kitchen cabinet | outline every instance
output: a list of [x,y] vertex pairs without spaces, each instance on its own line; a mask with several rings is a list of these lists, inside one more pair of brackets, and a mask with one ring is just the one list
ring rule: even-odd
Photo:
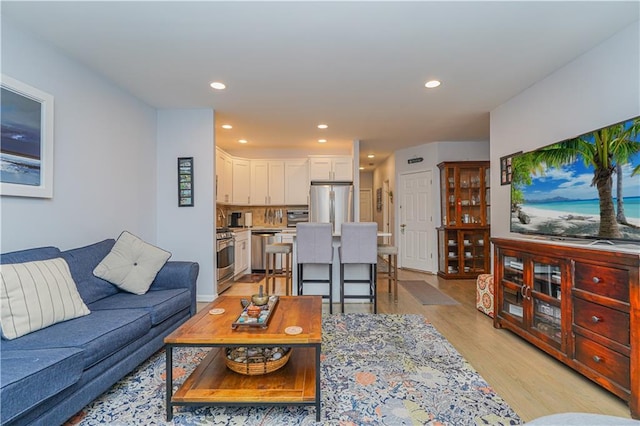
[[440,171],[440,185],[441,225],[438,229],[438,275],[446,279],[473,278],[490,271],[490,250],[489,237],[490,233],[489,218],[489,162],[483,161],[468,162],[445,162],[438,164]]
[[231,157],[223,151],[216,149],[216,202],[221,203],[232,203],[232,197],[233,161]]
[[508,329],[629,403],[632,418],[640,418],[640,279],[640,257],[636,250],[627,252],[573,245],[517,239],[494,238],[494,298],[494,327]]
[[251,160],[251,205],[283,205],[285,202],[285,165],[284,161],[278,160]]
[[285,160],[285,205],[308,205],[309,185],[309,167],[307,159],[299,159],[295,160]]
[[234,256],[234,277],[238,277],[251,272],[250,267],[250,229],[234,231],[235,237]]
[[233,168],[232,203],[238,205],[248,205],[252,202],[250,201],[251,193],[251,175],[250,160],[233,158]]
[[334,156],[316,157],[309,157],[309,169],[310,181],[353,181],[353,161],[352,157],[344,156]]

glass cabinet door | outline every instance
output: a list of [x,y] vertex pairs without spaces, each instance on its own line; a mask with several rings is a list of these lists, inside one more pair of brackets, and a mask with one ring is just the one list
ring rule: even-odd
[[550,340],[550,343],[555,346],[560,347],[562,338],[561,325],[561,266],[547,262],[533,261],[533,285],[531,291],[531,297],[533,301],[533,312],[531,328]]
[[447,250],[446,254],[447,264],[446,272],[450,274],[456,274],[460,272],[460,259],[459,254],[458,235],[457,231],[453,230],[447,230],[445,233],[447,237],[446,246],[447,244]]
[[524,279],[524,261],[521,257],[505,255],[503,258],[503,284],[502,289],[503,293],[501,298],[503,306],[502,307],[503,312],[507,314],[513,319],[520,323],[524,323],[524,292],[525,288]]
[[456,183],[456,168],[448,166],[441,169],[441,205],[442,225],[447,226],[454,226],[457,224]]
[[491,212],[490,183],[490,170],[487,166],[484,171],[485,175],[484,180],[484,190],[485,194],[484,198],[485,210],[485,224],[489,226],[491,222],[490,218]]
[[462,232],[463,237],[462,242],[463,251],[461,255],[464,260],[463,271],[469,273],[483,273],[485,270],[485,231],[481,230],[471,230]]
[[459,170],[459,192],[457,201],[460,214],[459,218],[461,225],[478,225],[483,223],[483,212],[481,207],[483,203],[485,189],[483,183],[483,175],[481,179],[481,168],[476,166],[472,167],[461,167]]

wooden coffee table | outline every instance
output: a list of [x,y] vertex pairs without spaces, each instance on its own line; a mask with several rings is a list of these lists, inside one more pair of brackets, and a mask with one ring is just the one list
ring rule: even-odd
[[[241,326],[234,330],[230,327],[242,311],[241,297],[221,296],[165,338],[166,360],[166,408],[168,422],[173,418],[173,406],[186,405],[245,405],[249,406],[264,405],[316,405],[316,421],[320,421],[320,360],[322,333],[322,296],[281,296],[266,329]],[[266,347],[280,346],[293,347],[291,357],[285,366],[278,370],[264,375],[248,376],[231,371],[225,364],[225,347],[239,347],[243,346]],[[174,347],[211,347],[212,349],[177,391],[173,394],[172,359]],[[290,326],[302,327],[302,334],[288,335],[283,331]],[[209,310],[222,307],[225,311],[222,315],[211,315]]]

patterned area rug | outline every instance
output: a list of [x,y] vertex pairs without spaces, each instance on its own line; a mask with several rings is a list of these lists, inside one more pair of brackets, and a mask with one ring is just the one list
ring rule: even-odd
[[[346,314],[323,317],[323,339],[321,377],[322,399],[322,425],[513,425],[522,423],[518,416],[435,328],[420,315],[392,315]],[[93,425],[140,425],[165,424],[165,358],[162,350],[75,416],[68,424]],[[172,424],[190,425],[315,425],[315,407],[176,407]],[[174,349],[174,376],[177,381],[183,381],[207,352],[199,347]]]

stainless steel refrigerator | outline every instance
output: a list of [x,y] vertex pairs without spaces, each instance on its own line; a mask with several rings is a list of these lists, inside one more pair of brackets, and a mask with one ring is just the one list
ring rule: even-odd
[[340,233],[342,222],[353,222],[354,213],[353,200],[353,186],[351,182],[311,182],[310,192],[309,219],[310,222],[329,222],[333,224],[334,233]]

